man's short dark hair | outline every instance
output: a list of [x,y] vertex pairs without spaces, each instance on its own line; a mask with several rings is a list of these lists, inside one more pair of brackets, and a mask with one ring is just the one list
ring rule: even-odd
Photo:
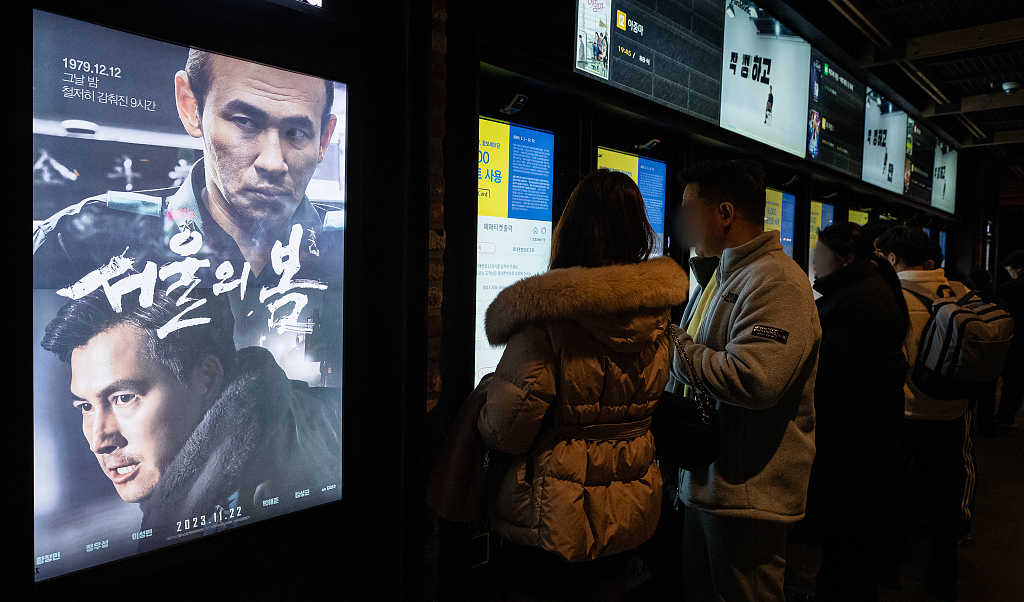
[[[206,98],[212,83],[212,75],[210,63],[213,54],[202,50],[190,48],[185,68],[191,90],[197,101],[198,109],[201,116],[204,109]],[[334,85],[332,81],[324,79],[326,98],[325,106],[321,115],[320,131],[322,135],[326,131],[334,100]]]
[[924,265],[925,261],[931,258],[930,250],[931,242],[928,236],[922,229],[905,226],[896,226],[883,233],[879,238],[878,245],[881,252],[886,255],[892,253],[908,267],[919,267]]
[[763,166],[758,162],[746,160],[714,161],[706,160],[697,163],[680,174],[679,179],[683,185],[695,184],[699,186],[700,195],[709,206],[728,201],[733,203],[739,215],[747,222],[763,225],[766,205],[765,174]]
[[210,317],[209,323],[184,327],[169,333],[163,340],[158,337],[157,330],[181,312],[183,308],[176,305],[177,300],[161,290],[155,291],[153,304],[145,308],[141,307],[138,293],[122,297],[122,312],[114,311],[101,288],[79,299],[67,302],[47,326],[41,344],[43,348],[57,355],[61,361],[69,363],[74,350],[85,345],[97,335],[119,325],[131,325],[141,330],[148,356],[168,368],[182,384],[186,384],[194,368],[208,355],[215,355],[220,361],[227,376],[233,369],[236,351],[233,340],[234,321],[227,298],[214,296],[210,290],[195,288],[189,295],[192,299],[206,298],[207,302],[183,317]]

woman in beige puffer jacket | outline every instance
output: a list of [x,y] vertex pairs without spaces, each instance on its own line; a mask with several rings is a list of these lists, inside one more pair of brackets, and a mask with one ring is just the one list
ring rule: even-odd
[[545,582],[518,589],[535,597],[556,582],[566,585],[578,577],[585,581],[596,576],[572,568],[568,563],[598,566],[606,582],[624,578],[626,554],[652,536],[660,515],[662,478],[655,460],[655,443],[646,427],[669,378],[670,346],[670,308],[686,301],[687,275],[675,261],[666,257],[648,260],[654,241],[639,189],[627,175],[599,169],[583,179],[571,196],[553,237],[551,271],[521,281],[502,291],[486,312],[486,332],[491,345],[507,345],[490,384],[477,426],[489,448],[513,455],[490,508],[491,528],[508,542],[544,551],[530,554],[549,569],[547,576],[515,575],[518,586],[533,579]]

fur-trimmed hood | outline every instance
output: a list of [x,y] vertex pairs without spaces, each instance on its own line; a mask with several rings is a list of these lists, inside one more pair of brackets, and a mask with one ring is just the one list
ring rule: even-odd
[[490,345],[505,345],[512,335],[536,320],[566,318],[575,320],[608,345],[614,347],[649,344],[650,334],[657,329],[664,311],[687,300],[688,283],[686,272],[671,258],[662,257],[638,263],[594,268],[575,268],[556,269],[521,280],[503,290],[488,308],[485,317],[485,329]]

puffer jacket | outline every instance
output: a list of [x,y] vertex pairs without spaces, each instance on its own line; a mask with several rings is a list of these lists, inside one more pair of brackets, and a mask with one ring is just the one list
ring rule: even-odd
[[688,280],[682,268],[671,258],[659,258],[637,264],[596,268],[558,269],[520,281],[501,292],[486,312],[485,330],[491,345],[507,345],[488,390],[488,396],[477,423],[487,447],[512,455],[490,509],[491,528],[510,541],[547,550],[570,562],[590,560],[635,548],[652,536],[659,518],[662,477],[654,460],[655,442],[642,423],[631,439],[601,440],[577,437],[584,427],[625,431],[651,416],[669,377],[670,341],[667,333],[671,307],[685,301]]

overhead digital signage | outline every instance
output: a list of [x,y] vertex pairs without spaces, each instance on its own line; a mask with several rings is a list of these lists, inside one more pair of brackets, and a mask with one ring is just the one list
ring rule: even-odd
[[931,206],[951,213],[955,213],[957,167],[957,151],[951,148],[948,144],[941,140],[937,140],[935,147],[931,201]]
[[904,195],[911,199],[925,203],[930,203],[932,198],[933,167],[936,155],[935,149],[936,137],[933,133],[924,127],[915,119],[908,117],[906,135],[906,155],[904,171]]
[[722,127],[801,157],[805,156],[808,104],[810,45],[770,15],[752,3],[731,1],[727,2],[722,62],[722,87],[720,121]]
[[831,167],[855,177],[860,177],[863,154],[863,141],[861,137],[863,126],[866,87],[815,49],[812,48],[811,55],[807,129],[807,158]]
[[721,82],[720,61],[722,52],[723,16],[718,2],[711,0],[694,0],[684,3],[670,2],[653,3],[631,0],[577,0],[574,52],[574,71],[711,123],[718,123]]

